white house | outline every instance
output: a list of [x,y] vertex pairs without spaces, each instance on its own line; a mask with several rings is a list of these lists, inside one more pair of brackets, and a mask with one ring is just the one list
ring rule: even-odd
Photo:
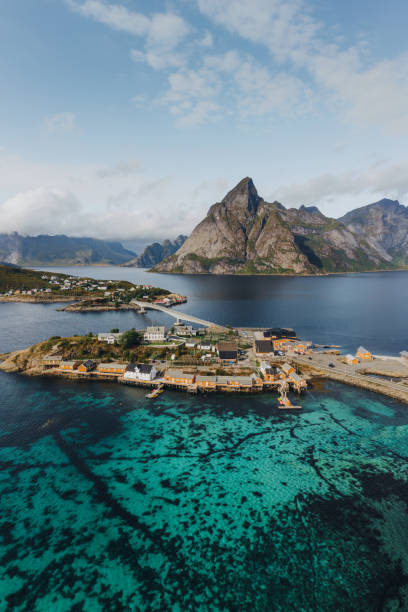
[[157,371],[154,365],[146,364],[137,364],[131,361],[127,367],[124,376],[125,379],[136,380],[142,380],[149,381],[154,379],[157,375]]
[[102,342],[106,342],[108,344],[116,344],[120,339],[122,335],[121,333],[113,333],[109,332],[111,333],[99,333],[98,336],[98,341]]
[[144,340],[147,341],[164,341],[166,336],[165,335],[165,327],[152,326],[153,327],[147,327],[144,334]]

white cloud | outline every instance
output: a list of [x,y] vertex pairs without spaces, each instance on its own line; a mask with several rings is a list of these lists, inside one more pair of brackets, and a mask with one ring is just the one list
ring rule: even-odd
[[63,233],[71,228],[72,223],[71,219],[75,219],[80,209],[80,205],[76,197],[71,193],[57,190],[51,191],[43,189],[36,189],[31,191],[21,192],[10,198],[0,205],[0,225],[3,232],[12,232],[17,230],[22,233],[29,234],[40,234],[52,227],[51,233]]
[[183,18],[173,13],[156,13],[151,16],[147,16],[139,12],[130,10],[124,5],[105,2],[101,0],[86,0],[82,2],[75,0],[66,0],[69,7],[74,11],[85,17],[91,18],[118,31],[122,31],[135,36],[144,38],[144,50],[136,49],[131,50],[132,60],[145,62],[152,68],[156,70],[171,66],[181,66],[185,61],[184,54],[175,50],[189,33],[191,28]]
[[44,120],[44,124],[47,130],[51,133],[68,133],[72,132],[75,128],[76,119],[76,115],[71,112],[61,112],[48,117]]
[[231,32],[236,33],[252,42],[264,44],[280,62],[290,59],[300,61],[307,48],[314,44],[315,37],[321,26],[309,16],[306,3],[301,0],[251,0],[251,2],[243,2],[239,0],[196,0],[200,11],[219,25],[223,26]]
[[122,5],[111,4],[98,0],[87,0],[84,2],[79,2],[75,0],[65,0],[71,9],[85,17],[89,17],[99,22],[109,26],[117,30],[126,32],[133,35],[140,36],[147,34],[150,28],[150,20],[143,14],[131,11]]
[[194,193],[195,183],[189,184],[188,178],[178,181],[173,177],[152,175],[145,171],[138,160],[124,160],[110,166],[49,164],[34,162],[0,152],[0,232],[18,231],[29,234],[46,233],[50,234],[61,233],[76,236],[92,236],[97,238],[122,240],[138,238],[155,239],[171,238],[181,233],[189,232],[200,219],[211,198],[207,189],[202,189],[199,194]]
[[[0,198],[0,232],[18,231],[29,234],[50,233],[63,233],[76,236],[90,236],[106,239],[162,239],[190,232],[206,213],[210,205],[221,199],[238,178],[220,176],[213,180],[199,181],[169,176],[151,175],[145,171],[137,160],[125,160],[109,166],[68,166],[34,163],[0,153],[0,182],[3,192]],[[301,183],[295,182],[283,184],[272,191],[265,188],[260,192],[268,201],[279,200],[286,206],[294,206],[315,204],[326,214],[337,217],[354,208],[384,197],[398,199],[403,203],[408,202],[408,158],[399,162],[380,162],[365,168],[355,169],[313,177]]]
[[[229,80],[219,81],[219,74],[205,76],[205,59],[199,53],[214,46],[213,33],[208,30],[201,32],[189,25],[183,17],[171,11],[146,15],[120,4],[103,0],[65,0],[73,11],[120,31],[142,38],[141,46],[134,47],[130,52],[132,60],[145,63],[154,70],[176,69],[173,80],[181,79],[184,75],[195,75],[193,79],[208,80],[204,88],[213,87],[218,78],[219,100],[211,94],[196,102],[194,94],[187,93],[177,106],[174,101],[175,92],[171,78],[169,91],[160,97],[169,102],[170,112],[178,117],[178,124],[192,124],[209,120],[224,113],[237,114],[242,117],[257,115],[292,115],[309,111],[324,104],[329,111],[335,113],[348,123],[395,131],[408,129],[408,106],[404,103],[408,95],[408,58],[406,54],[384,61],[371,61],[364,40],[347,47],[346,42],[334,28],[329,29],[316,19],[307,0],[253,0],[246,2],[239,0],[195,0],[199,11],[217,26],[252,43],[255,48],[264,48],[269,52],[270,60],[261,62],[248,54],[240,60]],[[224,54],[224,61],[238,54],[234,48]],[[213,70],[218,73],[226,70],[215,63]]]
[[408,55],[404,54],[387,61],[370,61],[364,40],[347,49],[340,37],[329,40],[330,33],[311,15],[307,3],[302,0],[252,0],[249,4],[238,0],[196,0],[200,11],[216,23],[252,42],[264,46],[270,53],[274,62],[285,64],[286,72],[303,71],[302,80],[308,85],[302,85],[311,92],[313,88],[313,97],[321,96],[330,108],[336,110],[344,120],[359,125],[369,125],[395,131],[408,129],[408,107],[405,102],[408,95]]
[[219,118],[223,115],[233,113],[244,119],[251,117],[260,117],[268,115],[291,116],[306,112],[311,106],[313,95],[300,79],[283,72],[278,72],[273,75],[250,55],[243,56],[236,51],[229,51],[223,54],[204,55],[200,67],[194,70],[184,68],[168,76],[169,88],[161,101],[169,106],[171,113],[179,117],[178,124],[185,126],[195,125]]
[[211,32],[207,31],[206,31],[202,39],[197,42],[200,46],[209,48],[213,47],[214,41]]
[[294,206],[316,204],[326,214],[338,217],[352,209],[385,197],[399,200],[403,203],[408,200],[408,160],[391,163],[382,162],[374,164],[366,168],[345,171],[337,173],[327,173],[310,179],[302,183],[293,183],[289,185],[282,185],[269,194],[268,201],[278,200],[286,206]]

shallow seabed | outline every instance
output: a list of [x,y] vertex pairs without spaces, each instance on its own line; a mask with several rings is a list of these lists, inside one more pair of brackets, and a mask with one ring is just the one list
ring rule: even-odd
[[0,610],[162,610],[359,611],[408,609],[408,406],[332,382],[301,399],[305,410],[297,414],[279,412],[274,394],[191,397],[168,392],[150,404],[140,390],[114,385],[35,380],[1,374],[2,396],[0,403],[0,463],[1,547]]

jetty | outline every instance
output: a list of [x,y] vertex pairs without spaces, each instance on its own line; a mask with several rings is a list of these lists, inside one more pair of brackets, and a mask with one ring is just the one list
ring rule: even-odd
[[334,368],[321,362],[316,363],[312,360],[303,356],[292,357],[292,362],[303,368],[303,372],[307,371],[314,375],[371,391],[377,393],[408,403],[408,385],[401,382],[360,372],[351,366],[347,366],[336,364]]

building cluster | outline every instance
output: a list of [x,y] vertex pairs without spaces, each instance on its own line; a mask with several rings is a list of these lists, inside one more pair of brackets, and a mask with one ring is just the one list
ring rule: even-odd
[[349,354],[348,353],[345,357],[346,363],[349,365],[356,365],[360,363],[362,361],[369,361],[373,359],[372,353],[362,346],[360,346],[357,350],[355,355]]
[[[17,295],[32,295],[46,293],[51,293],[54,291],[68,291],[97,292],[103,292],[104,296],[110,296],[114,294],[118,294],[118,296],[126,291],[124,288],[116,287],[119,281],[99,281],[92,279],[82,279],[77,277],[71,276],[65,278],[55,275],[42,274],[41,280],[48,282],[49,287],[43,288],[19,289],[10,290],[5,293],[4,296]],[[130,291],[136,291],[136,286],[129,288]]]
[[233,389],[237,390],[242,389],[262,389],[262,379],[253,374],[247,376],[235,375],[201,375],[196,372],[185,372],[181,370],[173,369],[168,369],[165,374],[164,381],[176,386],[194,386],[200,389],[211,390]]
[[281,366],[276,367],[272,366],[266,361],[262,361],[260,367],[260,372],[262,373],[263,379],[265,384],[280,381],[290,383],[299,392],[307,388],[307,381],[299,375],[291,364],[285,363]]
[[254,342],[253,349],[256,356],[282,356],[288,354],[301,355],[305,354],[312,349],[313,345],[312,341],[304,341],[297,338],[296,333],[293,329],[279,328],[274,328],[254,333]]
[[166,296],[158,298],[154,300],[154,303],[165,307],[169,307],[187,302],[187,297],[176,294],[170,294]]

